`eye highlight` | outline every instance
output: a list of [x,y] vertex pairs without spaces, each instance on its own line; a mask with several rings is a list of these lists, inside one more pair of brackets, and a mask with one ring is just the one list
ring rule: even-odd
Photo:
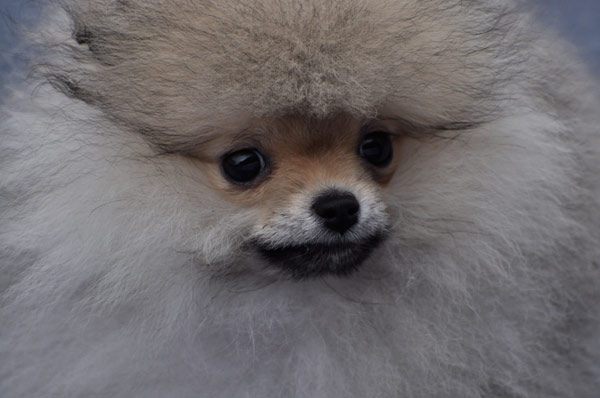
[[387,166],[391,162],[393,155],[393,149],[390,134],[380,131],[376,131],[365,135],[360,142],[358,150],[359,155],[373,165],[381,168]]
[[253,148],[247,148],[224,155],[221,159],[221,164],[222,172],[229,181],[235,184],[248,184],[258,178],[266,167],[266,163],[262,154],[257,150]]

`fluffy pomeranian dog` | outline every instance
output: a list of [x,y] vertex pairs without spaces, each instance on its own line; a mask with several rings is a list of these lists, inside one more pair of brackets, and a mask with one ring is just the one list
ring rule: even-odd
[[600,236],[598,197],[600,106],[595,84],[567,45],[538,26],[513,0],[218,0],[67,0],[43,4],[44,21],[33,36],[34,72],[29,79],[14,83],[2,104],[0,141],[0,396],[4,397],[216,397],[597,398],[600,390],[600,330],[598,325]]

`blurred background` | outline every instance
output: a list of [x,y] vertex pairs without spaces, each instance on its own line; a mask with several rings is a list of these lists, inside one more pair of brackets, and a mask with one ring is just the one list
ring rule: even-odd
[[[600,76],[600,0],[523,0],[531,3],[536,9],[540,19],[557,28],[564,36],[578,47],[582,56],[588,64],[593,72]],[[39,0],[0,0],[0,88],[9,79],[8,74],[11,70],[20,70],[26,62],[18,55],[20,44],[15,26],[20,24],[25,26],[35,24],[35,20],[40,17]]]
[[582,55],[586,60],[596,75],[600,75],[600,0],[533,0],[534,5],[536,6],[541,18],[548,23],[553,25],[562,32],[565,37],[578,46]]

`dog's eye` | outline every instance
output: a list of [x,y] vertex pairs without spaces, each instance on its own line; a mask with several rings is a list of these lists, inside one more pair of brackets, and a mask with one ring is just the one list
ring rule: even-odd
[[391,139],[388,133],[377,131],[378,132],[367,133],[362,139],[359,145],[359,155],[375,166],[380,167],[384,167],[389,164],[393,156],[393,151]]
[[265,161],[261,153],[255,149],[244,149],[227,154],[222,157],[221,164],[223,172],[228,179],[234,183],[243,184],[251,182],[259,176],[265,167]]

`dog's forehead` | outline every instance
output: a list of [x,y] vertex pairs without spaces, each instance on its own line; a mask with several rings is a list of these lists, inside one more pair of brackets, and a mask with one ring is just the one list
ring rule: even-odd
[[297,153],[306,156],[320,155],[323,151],[342,150],[357,143],[361,126],[358,120],[345,115],[338,115],[325,119],[312,119],[295,116],[279,118],[271,123],[264,137],[265,145]]
[[254,147],[279,153],[284,152],[291,152],[301,155],[309,156],[319,154],[324,150],[335,150],[357,145],[363,127],[366,122],[348,115],[340,114],[321,119],[316,119],[300,115],[291,115],[274,118],[258,118],[243,120],[236,124],[213,129],[209,132],[201,132],[199,136],[204,150],[208,149],[211,152],[219,152],[250,147]]

